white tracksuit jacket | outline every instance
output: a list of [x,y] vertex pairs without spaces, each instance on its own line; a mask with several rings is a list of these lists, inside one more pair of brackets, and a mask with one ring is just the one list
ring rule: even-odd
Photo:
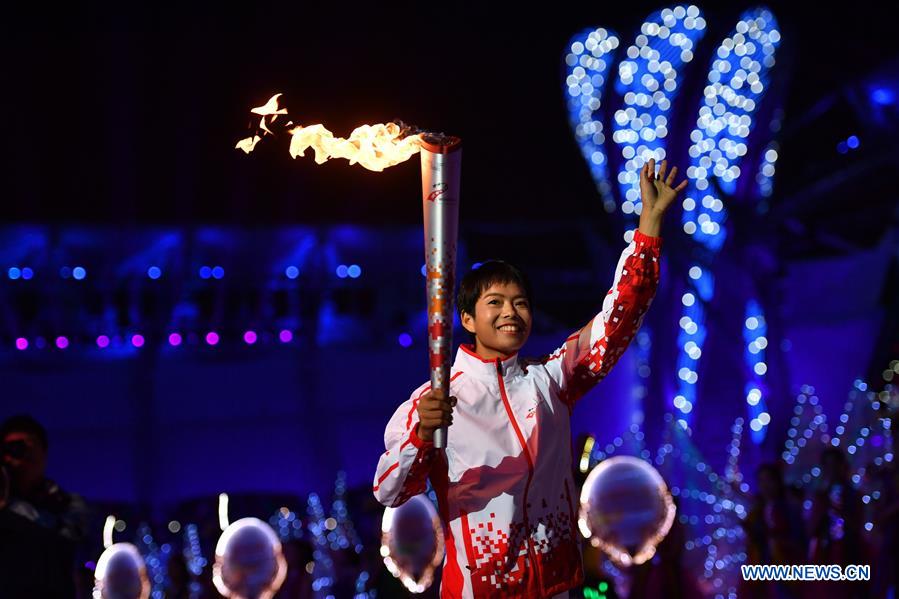
[[436,492],[446,543],[441,589],[441,598],[550,597],[582,584],[583,577],[576,520],[578,491],[574,486],[571,466],[570,415],[575,402],[608,373],[635,335],[658,287],[662,238],[646,236],[635,229],[633,241],[623,250],[600,313],[570,337],[550,356],[525,362],[515,355],[504,360],[482,360],[470,346],[461,345],[452,368],[450,394],[458,398],[444,453],[417,437],[417,401],[431,386],[422,385],[398,408],[385,429],[385,451],[380,458],[374,480],[373,493],[382,504],[395,507],[425,490],[428,477]]

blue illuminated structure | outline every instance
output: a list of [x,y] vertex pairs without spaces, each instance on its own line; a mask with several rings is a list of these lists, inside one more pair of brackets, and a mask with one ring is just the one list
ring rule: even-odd
[[692,412],[697,399],[698,366],[707,334],[705,323],[706,306],[711,300],[714,288],[714,277],[708,269],[704,269],[697,264],[693,264],[688,271],[687,288],[681,298],[683,309],[679,324],[677,344],[679,350],[676,364],[677,378],[677,392],[672,401],[672,406],[682,414],[678,421],[684,428],[688,428]]
[[750,300],[746,306],[743,336],[746,345],[744,355],[747,368],[747,381],[745,386],[746,398],[748,409],[750,434],[753,441],[758,444],[763,441],[771,418],[767,408],[766,399],[768,394],[764,379],[768,368],[765,358],[765,351],[768,345],[767,332],[767,326],[761,306],[756,300]]
[[775,54],[781,39],[773,14],[767,8],[756,8],[743,13],[734,30],[721,43],[712,59],[706,85],[703,91],[704,100],[697,116],[696,125],[690,135],[690,165],[686,172],[692,184],[683,202],[683,230],[701,244],[713,250],[719,250],[727,236],[725,228],[726,212],[721,195],[729,196],[735,194],[737,181],[741,174],[740,165],[749,150],[748,139],[756,124],[754,117],[769,84],[771,70],[775,65]]
[[606,212],[613,212],[616,205],[609,180],[608,169],[608,158],[604,146],[606,139],[604,128],[605,113],[602,100],[612,66],[615,62],[619,40],[615,33],[602,28],[586,30],[571,38],[565,60],[567,71],[565,89],[568,99],[569,122],[598,189]]
[[615,112],[613,140],[620,149],[622,161],[617,177],[622,197],[621,210],[629,224],[635,222],[642,211],[639,184],[639,170],[652,158],[658,162],[667,157],[666,140],[669,130],[669,115],[683,79],[686,67],[694,58],[694,49],[705,35],[706,23],[699,7],[678,5],[672,9],[667,8],[653,14],[643,23],[633,44],[627,48],[626,55],[619,65],[615,90],[623,100],[622,108]]
[[[754,116],[769,84],[771,70],[775,64],[775,51],[781,40],[776,20],[768,9],[760,7],[743,13],[734,30],[719,45],[713,57],[703,93],[704,99],[690,137],[688,177],[691,183],[683,202],[683,230],[708,251],[689,267],[688,292],[681,322],[683,333],[679,336],[678,393],[672,401],[686,416],[694,405],[699,359],[705,334],[705,312],[714,295],[714,280],[711,275],[715,258],[726,238],[725,222],[727,214],[722,196],[735,196],[737,179],[741,176],[740,163],[748,151],[748,139],[755,125]],[[775,147],[768,147],[758,179],[760,191],[769,190],[777,154]],[[764,436],[758,418],[749,422],[755,438],[759,442]],[[760,409],[756,415],[769,418],[768,413]],[[685,427],[691,421],[688,416],[680,420]]]

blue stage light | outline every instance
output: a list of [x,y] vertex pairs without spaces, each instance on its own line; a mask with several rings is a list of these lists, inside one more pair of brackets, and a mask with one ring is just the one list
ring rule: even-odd
[[222,279],[225,276],[225,272],[222,266],[215,266],[211,271],[212,277],[218,280]]
[[159,279],[161,275],[161,269],[156,266],[152,266],[148,268],[147,273],[149,278],[155,280]]
[[211,278],[212,274],[212,269],[207,266],[202,266],[199,270],[199,274],[200,278],[205,280]]
[[86,271],[83,267],[77,266],[72,269],[72,277],[77,280],[83,280],[86,276]]
[[879,87],[871,90],[871,100],[875,103],[881,105],[887,105],[895,103],[895,94],[893,90],[885,87]]
[[21,274],[21,270],[17,267],[10,267],[8,270],[8,278],[12,280],[16,280],[20,278]]
[[351,278],[358,278],[361,274],[361,267],[355,264],[348,266],[347,275]]
[[295,279],[299,276],[299,271],[297,267],[292,265],[287,267],[285,271],[285,275],[290,279]]
[[342,279],[347,277],[348,275],[348,267],[342,264],[337,267],[336,272],[337,277]]

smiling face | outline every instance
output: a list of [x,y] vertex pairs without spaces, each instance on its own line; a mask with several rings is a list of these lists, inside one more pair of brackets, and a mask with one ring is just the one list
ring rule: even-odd
[[463,311],[461,321],[464,328],[475,336],[475,351],[484,359],[506,358],[517,352],[525,343],[531,331],[532,317],[529,301],[523,289],[516,283],[493,283],[481,294],[475,305],[474,315]]

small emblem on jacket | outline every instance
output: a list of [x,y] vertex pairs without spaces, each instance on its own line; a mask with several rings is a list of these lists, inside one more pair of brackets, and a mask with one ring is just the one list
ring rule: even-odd
[[534,418],[536,414],[536,411],[539,405],[544,401],[545,401],[541,393],[538,391],[534,400],[534,404],[529,410],[526,419]]

